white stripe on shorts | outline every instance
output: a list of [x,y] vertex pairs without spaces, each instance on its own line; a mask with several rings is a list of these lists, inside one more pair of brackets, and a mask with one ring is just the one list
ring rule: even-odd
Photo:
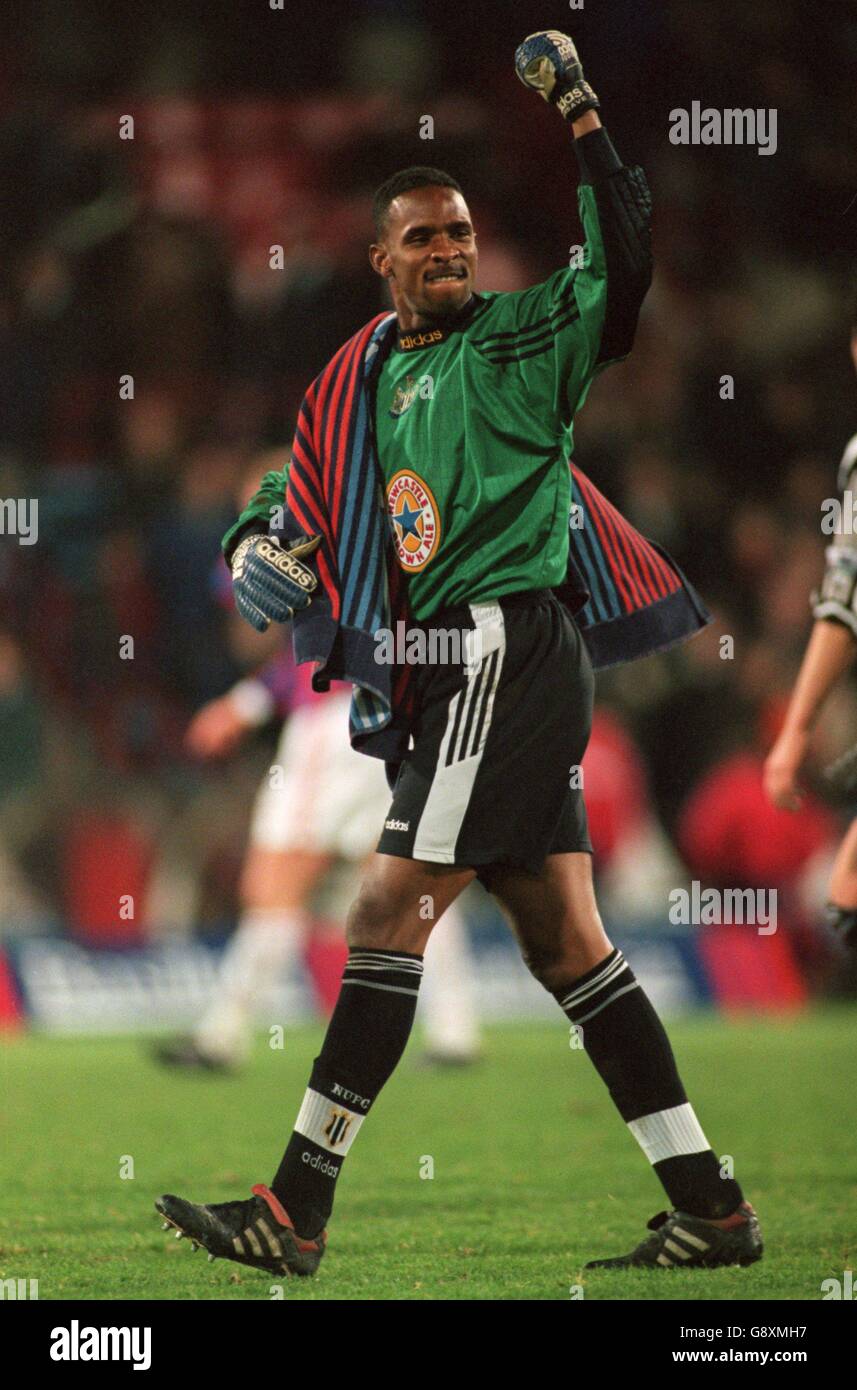
[[[412,852],[414,859],[445,863],[454,863],[456,844],[470,800],[493,716],[494,699],[501,675],[506,644],[504,617],[500,604],[468,605],[474,622],[481,635],[481,659],[478,666],[467,665],[467,685],[454,696],[448,706],[446,728],[442,739],[432,784],[419,821]],[[462,747],[470,706],[477,701],[468,741],[471,748],[484,701],[484,710],[477,745],[472,752]],[[446,761],[454,731],[456,743],[449,766]],[[456,730],[456,716],[463,701],[461,716]]]

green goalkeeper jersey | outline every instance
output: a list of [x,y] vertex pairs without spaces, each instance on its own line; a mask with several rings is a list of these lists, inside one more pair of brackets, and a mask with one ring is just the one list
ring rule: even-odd
[[[570,470],[573,420],[597,371],[630,351],[639,308],[651,278],[648,192],[641,172],[624,170],[603,129],[575,142],[583,175],[577,194],[587,245],[573,248],[570,263],[538,285],[522,292],[476,294],[452,323],[402,332],[377,369],[374,382],[374,435],[398,563],[407,574],[411,610],[420,621],[451,605],[488,601],[512,592],[559,586],[566,581],[569,549]],[[284,499],[284,475],[272,473],[223,540],[227,558],[245,530],[265,526]]]
[[597,213],[591,186],[582,185],[579,197],[588,246],[572,264],[526,292],[475,295],[452,327],[401,332],[378,375],[375,412],[376,441],[399,565],[409,574],[408,596],[415,618],[423,621],[447,606],[492,600],[509,593],[558,586],[564,581],[568,562],[572,424],[596,370],[605,307],[605,277]]

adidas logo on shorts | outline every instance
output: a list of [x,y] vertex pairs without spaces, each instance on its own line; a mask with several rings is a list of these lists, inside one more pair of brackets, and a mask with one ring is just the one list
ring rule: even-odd
[[394,819],[389,819],[385,821],[385,828],[394,831],[407,831],[409,828],[409,821],[407,822]]

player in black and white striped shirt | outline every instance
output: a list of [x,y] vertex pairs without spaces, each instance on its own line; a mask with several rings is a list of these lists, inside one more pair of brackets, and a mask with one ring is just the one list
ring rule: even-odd
[[[839,467],[838,485],[842,498],[840,515],[825,554],[825,570],[819,593],[813,595],[813,612],[816,619],[780,734],[765,764],[765,787],[773,803],[782,808],[797,812],[801,803],[799,773],[808,751],[809,739],[829,693],[852,664],[857,653],[857,433],[848,442]],[[828,910],[829,920],[843,942],[857,951],[857,818],[853,819],[838,852],[831,875]],[[852,314],[851,355],[857,370],[857,300]]]

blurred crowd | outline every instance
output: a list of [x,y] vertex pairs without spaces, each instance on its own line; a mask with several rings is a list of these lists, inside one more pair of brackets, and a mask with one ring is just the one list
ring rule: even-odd
[[[137,883],[146,931],[200,928],[230,918],[251,790],[270,757],[272,730],[224,766],[194,761],[183,742],[189,716],[261,659],[254,633],[240,630],[217,595],[218,542],[265,450],[288,445],[303,389],[348,334],[388,304],[367,259],[372,191],[394,169],[418,162],[443,166],[463,184],[481,240],[480,288],[521,289],[552,272],[582,237],[576,210],[576,166],[567,129],[513,78],[508,36],[524,37],[531,8],[497,0],[488,26],[482,7],[400,0],[357,4],[213,9],[202,33],[183,3],[154,28],[148,11],[121,2],[100,25],[95,4],[35,5],[19,61],[6,56],[0,143],[3,218],[0,265],[0,498],[38,498],[38,543],[0,535],[0,917],[8,925],[115,931],[115,896]],[[813,926],[825,864],[848,809],[827,804],[819,777],[799,818],[766,806],[759,777],[809,630],[809,597],[822,568],[821,501],[835,495],[837,461],[857,422],[857,389],[848,351],[854,301],[857,8],[833,5],[814,15],[812,45],[804,44],[805,8],[790,0],[610,4],[569,18],[619,152],[645,168],[654,192],[656,273],[631,358],[598,380],[576,427],[576,460],[640,529],[672,552],[716,613],[716,623],[686,648],[604,677],[588,786],[599,867],[618,914],[663,915],[664,889],[694,875],[712,883],[779,886]],[[743,147],[677,147],[668,140],[670,110],[692,103],[778,110],[778,149],[771,157]],[[815,754],[818,768],[857,737],[855,695],[845,686],[833,699]]]

